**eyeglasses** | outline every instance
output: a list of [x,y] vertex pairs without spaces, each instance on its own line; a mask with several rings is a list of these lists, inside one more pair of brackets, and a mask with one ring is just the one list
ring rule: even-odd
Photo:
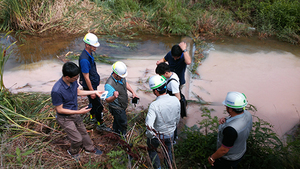
[[79,78],[79,75],[77,75],[71,78],[69,79],[76,80]]

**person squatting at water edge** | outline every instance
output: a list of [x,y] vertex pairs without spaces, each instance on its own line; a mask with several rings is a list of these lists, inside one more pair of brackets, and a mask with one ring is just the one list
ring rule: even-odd
[[[96,65],[92,52],[95,52],[96,50],[100,45],[100,44],[96,35],[92,33],[88,33],[84,36],[83,40],[85,44],[85,48],[82,52],[79,58],[80,78],[79,82],[82,86],[84,90],[91,91],[97,90],[97,88],[100,84],[100,76],[97,71]],[[97,95],[93,94],[88,96],[89,101],[90,105],[92,108],[90,112],[90,118],[91,122],[97,123],[97,125],[96,129],[99,130],[105,130],[110,131],[112,130],[104,125],[103,120],[103,106],[100,101],[100,99]]]
[[217,149],[215,153],[208,157],[208,162],[212,165],[212,169],[237,169],[239,163],[243,157],[246,151],[246,143],[249,135],[252,128],[252,115],[244,108],[247,104],[246,96],[244,94],[237,92],[228,92],[225,101],[222,102],[226,106],[226,110],[229,115],[229,117],[219,119],[220,124],[218,130],[217,145]]
[[72,62],[68,62],[63,65],[62,71],[63,75],[54,85],[51,92],[52,104],[55,106],[56,114],[57,112],[56,119],[58,123],[62,128],[66,132],[67,136],[71,143],[70,149],[66,151],[77,161],[80,160],[80,151],[82,147],[86,153],[92,153],[100,156],[103,152],[94,147],[89,135],[87,132],[82,119],[80,115],[88,113],[92,109],[87,106],[79,110],[78,111],[77,96],[83,96],[95,94],[99,96],[104,92],[96,91],[89,91],[79,90],[77,80],[79,76],[80,70],[78,66]]
[[180,89],[182,89],[182,88],[185,83],[185,73],[187,65],[190,65],[191,63],[191,58],[188,51],[187,50],[187,45],[185,42],[181,42],[177,45],[174,45],[171,49],[165,56],[165,57],[156,62],[157,65],[162,62],[168,62],[171,71],[176,73],[178,76],[180,80]]
[[166,94],[166,82],[164,77],[157,75],[153,75],[149,80],[149,86],[153,91],[153,95],[157,96],[156,100],[151,103],[149,107],[145,122],[147,129],[146,133],[147,139],[148,153],[155,169],[160,169],[161,167],[160,160],[157,153],[157,149],[162,141],[164,148],[165,157],[164,162],[166,167],[172,166],[172,145],[174,136],[174,132],[179,122],[180,118],[180,104],[179,100],[175,97]]
[[119,133],[117,134],[125,135],[127,131],[127,120],[126,111],[125,111],[128,105],[128,97],[127,90],[132,93],[132,97],[134,98],[138,97],[134,91],[126,80],[125,76],[126,77],[128,73],[127,68],[127,67],[123,62],[119,61],[116,61],[112,66],[112,71],[111,75],[107,80],[105,86],[105,91],[109,91],[105,99],[108,104],[109,110],[113,116],[114,118],[113,124],[113,128],[114,132]]

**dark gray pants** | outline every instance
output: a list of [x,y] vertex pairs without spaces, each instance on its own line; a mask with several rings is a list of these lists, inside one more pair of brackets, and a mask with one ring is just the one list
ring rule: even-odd
[[[148,153],[151,160],[154,168],[156,169],[161,167],[160,160],[157,153],[157,149],[159,146],[160,145],[160,141],[156,138],[151,138],[153,139],[147,138]],[[166,168],[170,168],[169,163],[169,161],[172,165],[172,147],[173,137],[170,138],[160,139],[165,145],[167,150],[167,152],[164,151],[164,157],[165,155],[164,162]]]
[[89,151],[93,151],[94,149],[93,143],[90,138],[89,134],[87,132],[81,117],[80,115],[71,115],[67,116],[57,115],[57,117],[56,119],[58,123],[66,133],[69,140],[70,140],[71,144],[70,150],[69,150],[72,155],[75,154],[79,153],[80,148],[82,147],[86,150]]
[[124,110],[115,109],[111,107],[109,107],[110,114],[111,112],[114,118],[113,124],[113,128],[114,132],[119,133],[117,134],[122,134],[122,135],[126,134],[127,130],[127,118],[126,111]]
[[[90,112],[91,115],[95,115],[96,120],[101,123],[103,122],[102,112],[103,110],[103,105],[101,103],[100,99],[96,94],[96,98],[94,99],[91,98],[90,95],[88,95],[89,103],[92,104],[92,108]],[[88,88],[84,88],[84,90],[89,91],[89,89]],[[98,88],[94,89],[97,90],[97,89]]]

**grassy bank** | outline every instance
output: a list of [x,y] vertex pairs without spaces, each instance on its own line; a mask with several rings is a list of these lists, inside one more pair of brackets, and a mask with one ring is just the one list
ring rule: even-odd
[[[134,109],[127,109],[129,122],[128,137],[125,141],[116,137],[112,133],[104,132],[99,132],[94,129],[93,125],[89,124],[88,116],[84,116],[87,129],[95,145],[99,147],[104,153],[101,158],[81,153],[81,159],[80,163],[74,162],[66,151],[70,145],[64,133],[56,122],[55,117],[55,112],[53,108],[49,94],[35,93],[26,93],[12,94],[2,90],[0,104],[0,133],[1,137],[0,160],[2,168],[111,168],[116,168],[120,169],[133,168],[151,168],[151,162],[147,154],[146,147],[146,138],[144,133],[146,128],[144,123],[147,109],[136,113]],[[281,141],[277,135],[273,132],[271,124],[261,119],[254,117],[253,129],[248,140],[248,149],[244,158],[240,164],[242,168],[278,169],[291,168],[300,168],[299,154],[300,150],[299,135],[295,136],[297,140],[289,140],[285,143]],[[218,121],[217,117],[211,117],[211,110],[202,105],[199,105],[201,113],[204,118],[199,124],[200,127],[194,126],[190,128],[185,126],[181,130],[178,143],[174,146],[175,162],[173,168],[183,169],[186,168],[205,168],[210,167],[206,158],[215,151]],[[104,115],[106,125],[111,127],[113,119],[109,112],[105,108]],[[79,106],[82,107],[88,104],[87,98],[79,99]],[[246,108],[251,111],[255,111],[254,106]],[[159,154],[162,159],[162,149],[159,148]],[[134,159],[129,160],[129,153]]]
[[235,37],[244,36],[250,36],[254,33],[258,34],[260,38],[266,38],[270,36],[275,36],[282,40],[295,44],[299,44],[300,40],[300,12],[300,2],[296,0],[282,1],[284,0],[254,0],[256,1],[244,0],[235,1],[219,0],[215,1],[209,0],[106,0],[56,0],[52,1],[46,0],[0,0],[0,30],[6,31],[11,30],[19,32],[42,35],[52,33],[75,34],[90,31],[100,34],[109,34],[125,38],[131,38],[141,33],[159,34],[168,35],[188,35],[196,38],[207,37],[215,37],[221,35],[226,35]]

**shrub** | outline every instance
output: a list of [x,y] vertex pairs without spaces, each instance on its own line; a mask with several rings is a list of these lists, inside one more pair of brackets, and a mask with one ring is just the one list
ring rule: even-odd
[[[240,168],[250,168],[271,169],[294,168],[299,168],[300,163],[299,154],[300,156],[299,136],[294,140],[289,140],[285,145],[280,139],[276,133],[272,129],[273,126],[269,123],[253,115],[253,127],[251,132],[247,141],[247,150],[242,160],[239,164]],[[177,166],[181,166],[183,168],[207,168],[208,163],[206,158],[216,151],[217,131],[217,124],[218,122],[217,117],[211,117],[210,110],[205,107],[201,108],[202,112],[202,117],[206,117],[199,123],[200,127],[194,126],[190,128],[186,126],[185,127],[180,135],[180,140],[175,148],[177,162]],[[255,107],[251,105],[246,109],[255,111]]]
[[285,41],[288,41],[292,43],[300,43],[300,39],[299,35],[300,31],[300,2],[291,0],[289,1],[282,0],[278,0],[273,3],[267,2],[263,2],[259,3],[255,12],[254,21],[254,25],[257,27],[258,31],[265,32],[270,35],[275,35]]

